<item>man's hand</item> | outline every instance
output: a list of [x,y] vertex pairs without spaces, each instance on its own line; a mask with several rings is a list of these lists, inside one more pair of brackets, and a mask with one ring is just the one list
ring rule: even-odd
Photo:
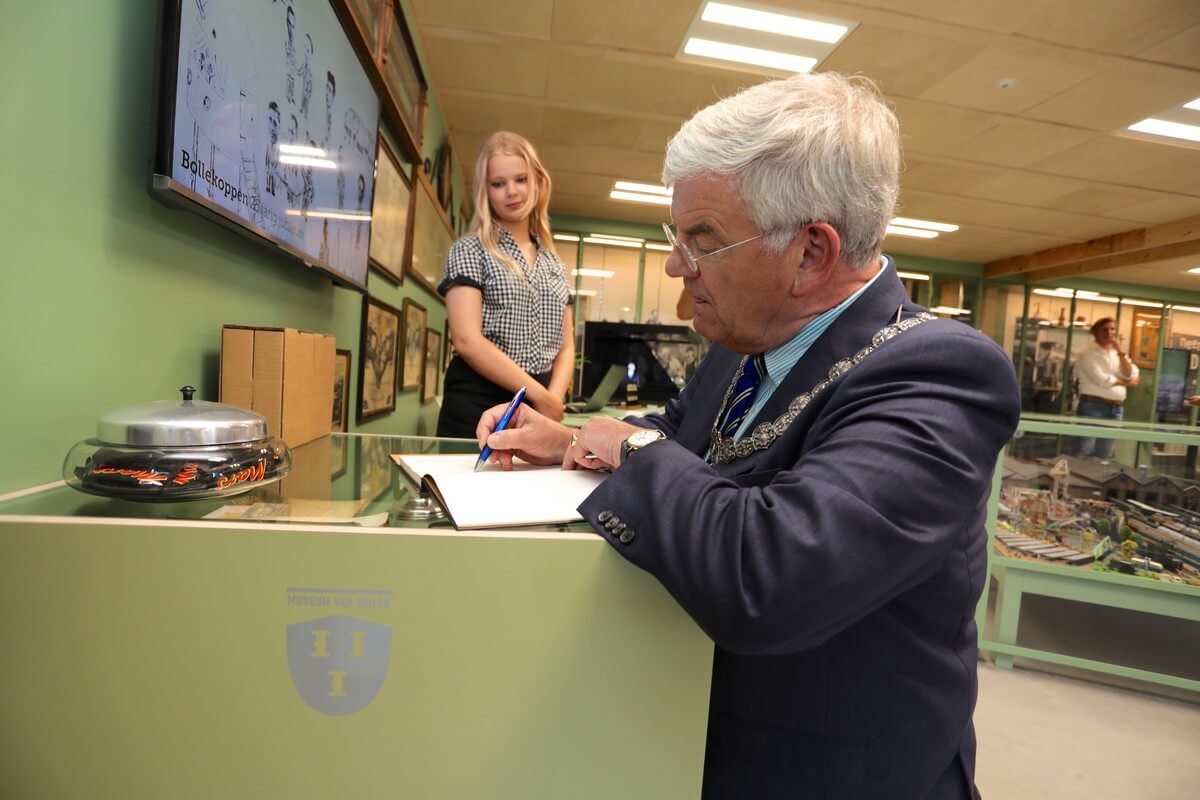
[[517,456],[530,463],[544,465],[560,463],[569,445],[572,433],[571,429],[547,418],[525,404],[519,405],[505,430],[493,433],[495,427],[506,410],[507,404],[501,404],[484,411],[476,428],[476,437],[481,449],[485,444],[491,447],[492,451],[489,461],[499,462],[503,470],[511,470],[513,457]]
[[617,469],[620,465],[620,457],[621,445],[628,436],[642,428],[600,414],[591,418],[574,436],[562,458],[562,469]]

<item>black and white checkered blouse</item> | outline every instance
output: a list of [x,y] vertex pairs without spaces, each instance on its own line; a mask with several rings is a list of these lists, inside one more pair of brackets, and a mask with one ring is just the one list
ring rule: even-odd
[[[444,276],[437,289],[443,297],[455,285],[473,286],[482,292],[482,323],[483,335],[530,375],[548,372],[562,345],[564,309],[572,303],[564,266],[553,250],[539,246],[533,267],[519,273],[512,271],[487,252],[477,235],[469,235],[456,240],[447,258]],[[500,248],[520,265],[525,266],[525,258],[509,231],[500,228]]]

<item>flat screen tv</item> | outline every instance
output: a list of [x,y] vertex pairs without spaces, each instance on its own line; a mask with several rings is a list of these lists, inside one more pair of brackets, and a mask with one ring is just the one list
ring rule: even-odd
[[257,0],[253,2],[164,0],[160,49],[158,131],[153,190],[162,199],[185,206],[275,245],[339,282],[366,289],[379,99],[329,0]]

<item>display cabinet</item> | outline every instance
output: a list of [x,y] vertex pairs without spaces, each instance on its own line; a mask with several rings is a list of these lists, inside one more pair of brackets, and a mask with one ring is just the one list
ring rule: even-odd
[[474,441],[334,434],[294,449],[292,473],[279,482],[239,496],[177,503],[139,503],[86,495],[57,482],[0,497],[0,742],[0,797],[324,797],[651,798],[699,796],[713,645],[652,577],[627,562],[583,523],[538,529],[456,532],[446,521],[405,521],[418,491],[389,458],[394,453],[476,451]]
[[[1031,414],[1022,417],[1015,436],[998,461],[989,513],[990,570],[977,614],[981,650],[992,653],[998,666],[1011,667],[1015,656],[1200,692],[1200,681],[1193,675],[1171,674],[1017,644],[1023,597],[1038,595],[1165,616],[1200,624],[1200,479],[1195,468],[1200,429]],[[991,627],[985,626],[990,584],[997,581],[997,594]]]

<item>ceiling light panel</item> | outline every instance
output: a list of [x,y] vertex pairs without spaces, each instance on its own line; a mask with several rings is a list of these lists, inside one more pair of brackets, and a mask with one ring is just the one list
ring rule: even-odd
[[701,2],[676,55],[679,60],[763,74],[788,75],[799,72],[811,72],[859,25],[856,21],[813,14],[798,15],[787,9],[751,3],[729,3]]

